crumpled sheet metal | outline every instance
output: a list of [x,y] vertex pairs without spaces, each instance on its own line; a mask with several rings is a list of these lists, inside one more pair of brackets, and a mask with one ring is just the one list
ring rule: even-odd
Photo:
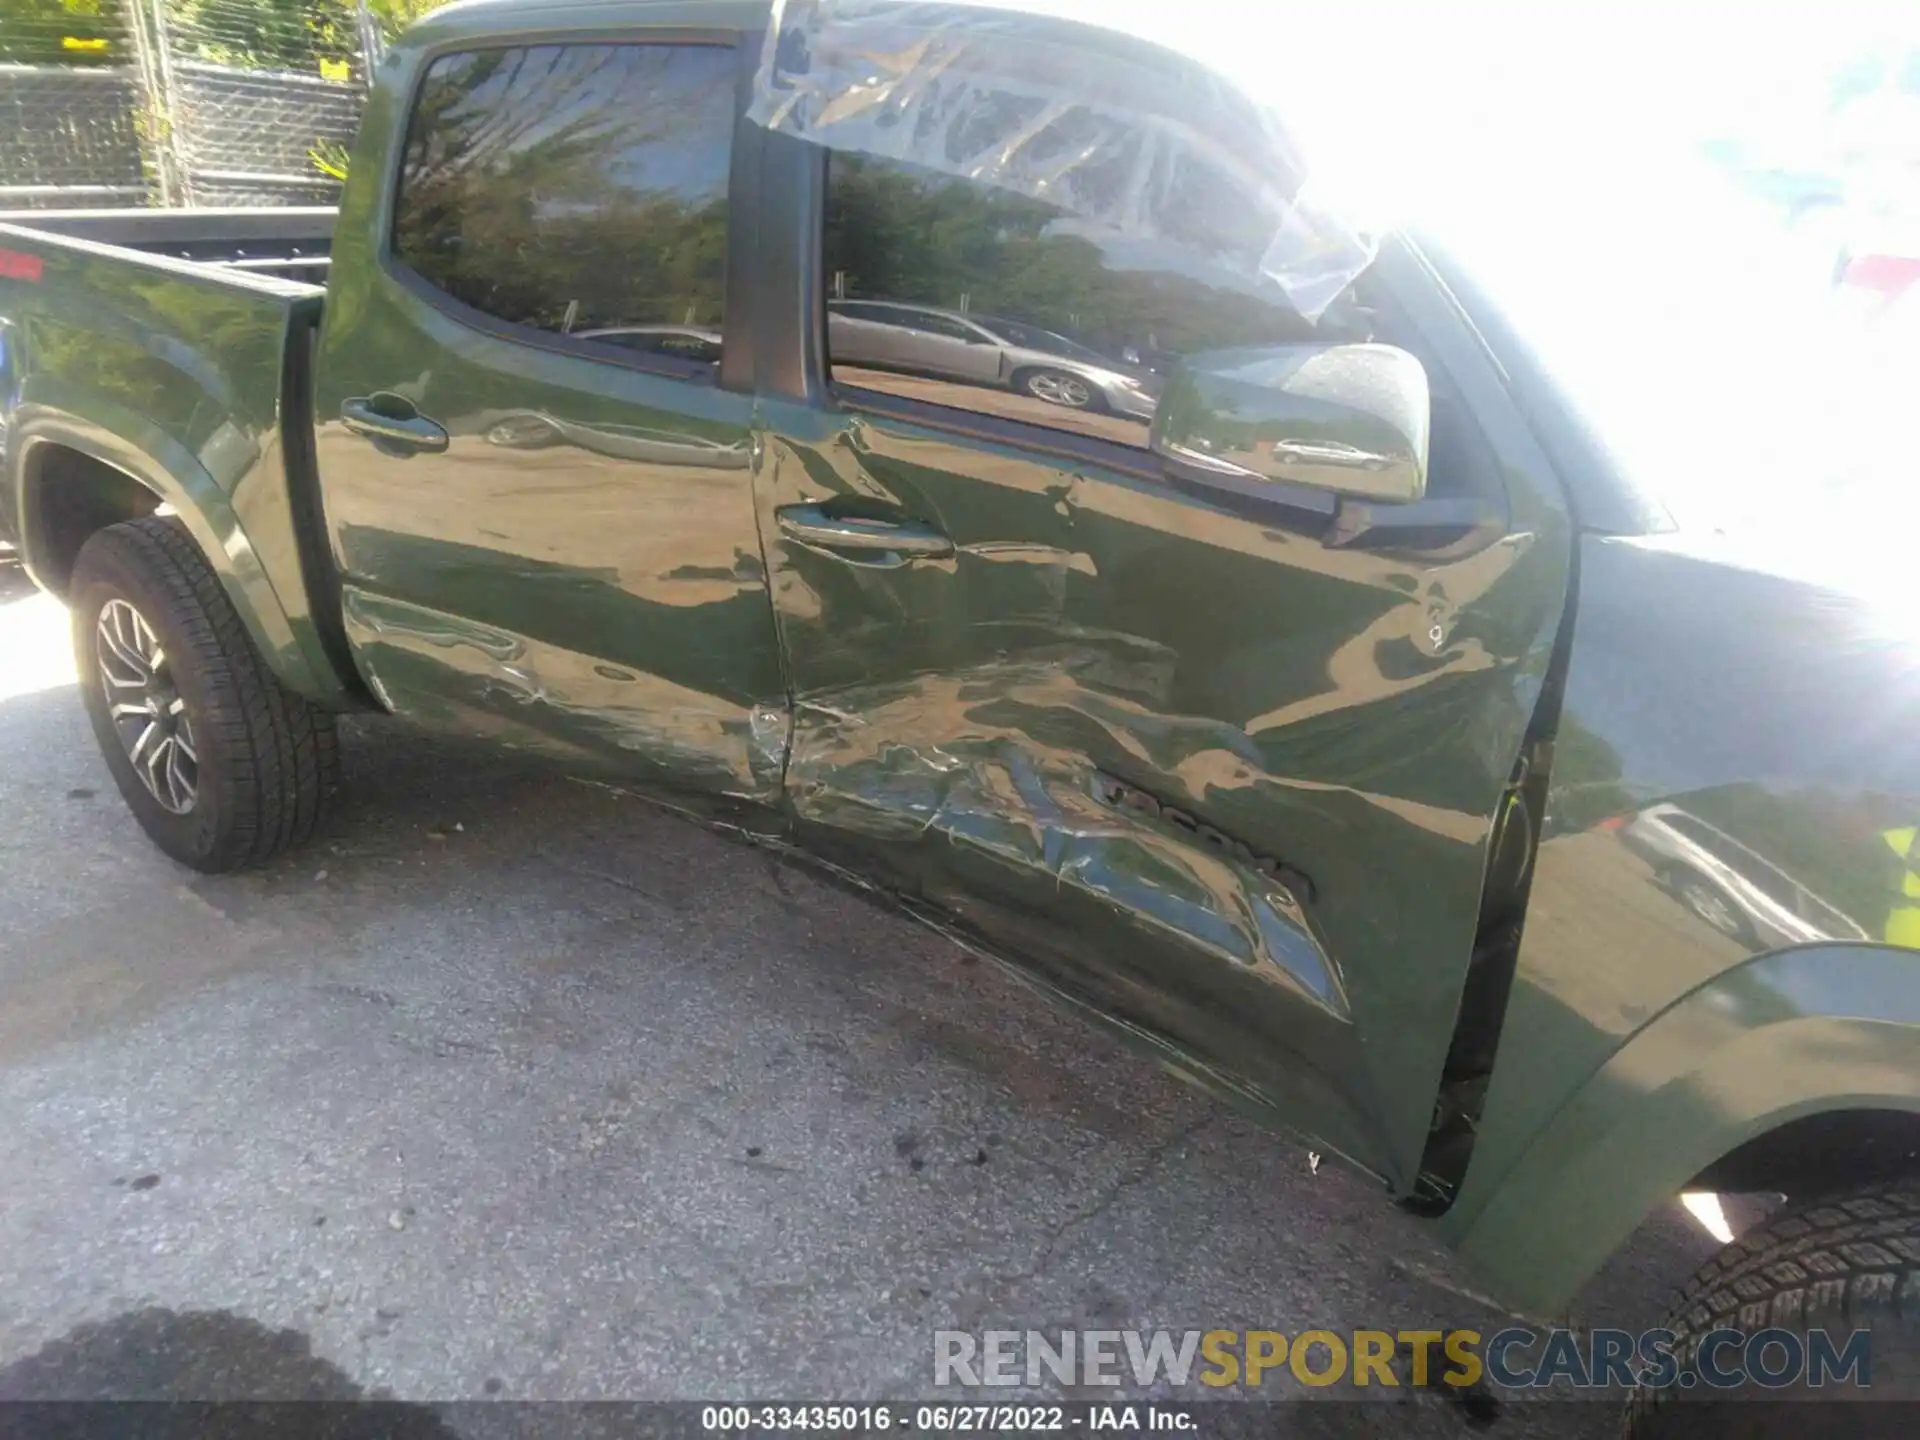
[[1087,226],[1090,235],[1188,246],[1247,276],[1273,281],[1302,315],[1315,320],[1375,258],[1375,242],[1314,205],[1303,193],[1307,167],[1277,116],[1196,62],[1117,35],[1110,49],[1091,54],[1085,26],[1052,18],[899,0],[776,0],[748,116],[770,130],[834,149],[905,162],[1050,202]]
[[346,629],[381,699],[395,712],[507,742],[559,748],[568,758],[620,757],[620,768],[688,792],[771,805],[778,799],[790,741],[787,711],[769,704],[748,707],[566,649],[411,603],[349,587],[342,596]]
[[1135,925],[1199,954],[1255,975],[1345,1026],[1352,1008],[1340,972],[1298,899],[1266,875],[1175,830],[1099,801],[1094,772],[1074,749],[1038,743],[1039,716],[1060,712],[1073,683],[1049,668],[1012,665],[962,678],[929,676],[907,685],[841,696],[845,709],[801,699],[787,779],[789,800],[803,820],[910,845],[934,832],[975,855],[1103,900],[1126,913]]

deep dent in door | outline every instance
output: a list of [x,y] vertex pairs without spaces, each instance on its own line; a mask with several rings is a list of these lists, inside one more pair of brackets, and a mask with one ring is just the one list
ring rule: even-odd
[[[832,855],[839,836],[877,856],[884,888],[1152,1044],[1188,1074],[1308,1128],[1329,1148],[1402,1182],[1372,1091],[1382,1070],[1404,1067],[1408,1089],[1451,1029],[1491,812],[1532,707],[1551,632],[1512,627],[1511,593],[1537,593],[1560,567],[1522,531],[1470,555],[1420,561],[1338,551],[1192,506],[1164,490],[968,451],[990,501],[963,514],[949,478],[950,443],[845,417],[819,444],[772,434],[760,501],[775,603],[798,677],[786,796],[806,841]],[[1286,627],[1238,616],[1207,654],[1185,654],[1132,626],[1097,627],[1127,576],[1099,572],[1118,525],[1333,577],[1350,589],[1350,621],[1320,617],[1312,656],[1273,643]],[[798,555],[767,524],[772,505],[832,497],[938,522],[956,542],[952,557],[874,569]],[[1390,848],[1426,877],[1401,899],[1372,884]],[[1195,714],[1193,676],[1211,666],[1224,683]],[[1429,991],[1410,1016],[1397,972]],[[1278,687],[1268,666],[1295,673]]]
[[[1097,715],[1117,744],[1145,749],[1155,716],[1084,689],[1077,668],[1108,663],[1106,654],[1061,654],[1050,665],[1014,664],[958,676],[929,676],[909,685],[850,690],[798,702],[788,795],[798,817],[838,830],[912,842],[937,832],[974,858],[1015,868],[1123,910],[1143,929],[1166,933],[1291,994],[1344,1023],[1351,1019],[1344,984],[1300,902],[1283,884],[1216,844],[1182,835],[1178,824],[1139,816],[1111,802],[1111,782],[1080,753],[1036,742],[1047,713],[1068,710]],[[926,884],[964,918],[971,902],[929,874]]]
[[741,707],[653,675],[427,607],[349,588],[344,597],[347,630],[385,705],[418,719],[591,763],[641,783],[653,779],[669,792],[694,792],[770,807],[778,796],[788,737],[787,716],[777,704]]

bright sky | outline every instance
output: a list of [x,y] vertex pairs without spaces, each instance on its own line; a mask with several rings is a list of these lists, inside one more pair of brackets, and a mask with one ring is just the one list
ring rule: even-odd
[[1532,0],[979,0],[1107,24],[1186,52],[1228,75],[1280,113],[1307,150],[1319,199],[1366,221],[1425,221],[1464,254],[1634,472],[1670,500],[1685,522],[1740,530],[1779,521],[1799,538],[1828,516],[1857,558],[1862,508],[1848,497],[1871,492],[1909,587],[1911,537],[1920,527],[1920,487],[1878,472],[1910,455],[1907,415],[1920,362],[1920,337],[1845,331],[1828,288],[1831,261],[1793,252],[1777,212],[1767,212],[1704,164],[1701,141],[1734,139],[1761,165],[1822,167],[1828,87],[1838,65],[1884,46],[1920,44],[1920,8],[1874,0],[1667,0]]
[[1833,66],[1889,38],[1920,33],[1913,6],[1874,0],[1752,0],[1742,5],[1719,0],[1612,0],[1508,0],[984,0],[1003,7],[1058,13],[1114,26],[1186,51],[1232,76],[1281,112],[1318,160],[1322,185],[1369,176],[1389,210],[1424,204],[1433,181],[1469,182],[1541,167],[1572,148],[1691,149],[1702,139],[1732,134],[1785,159],[1808,147]]
[[[1824,268],[1790,248],[1774,216],[1743,197],[1700,161],[1701,141],[1731,137],[1768,163],[1819,165],[1828,88],[1835,67],[1877,46],[1920,39],[1920,11],[1907,4],[1680,1],[1397,4],[1384,0],[1038,0],[1038,4],[1128,28],[1196,54],[1267,99],[1302,137],[1324,198],[1357,198],[1362,215],[1427,220],[1465,251],[1633,469],[1663,492],[1685,519],[1744,529],[1784,516],[1805,527],[1809,491],[1822,484],[1880,486],[1884,459],[1908,454],[1906,415],[1920,363],[1912,342],[1848,330],[1824,286]],[[1902,475],[1898,508],[1920,515]]]

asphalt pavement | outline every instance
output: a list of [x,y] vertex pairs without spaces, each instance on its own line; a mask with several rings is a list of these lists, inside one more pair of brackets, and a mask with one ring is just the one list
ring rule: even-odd
[[[389,1395],[410,1403],[526,1399],[906,1399],[930,1395],[935,1329],[1498,1327],[1428,1230],[1360,1178],[1230,1114],[949,943],[767,854],[729,843],[626,795],[374,721],[347,727],[345,801],[318,843],[260,873],[208,879],[178,868],[143,841],[96,753],[74,692],[61,611],[0,568],[0,1397]],[[1472,1409],[1402,1389],[1338,1412],[1354,1434],[1611,1435],[1611,1409],[1525,1402]],[[1583,1320],[1652,1323],[1672,1283],[1712,1246],[1678,1211],[1656,1218],[1581,1300]]]

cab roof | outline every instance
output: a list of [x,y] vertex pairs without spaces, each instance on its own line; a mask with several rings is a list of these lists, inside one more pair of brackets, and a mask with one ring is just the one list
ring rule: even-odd
[[466,33],[513,32],[528,29],[617,24],[626,18],[651,24],[683,24],[696,27],[759,28],[771,14],[772,0],[459,0],[422,18],[407,33],[445,32],[450,29]]

